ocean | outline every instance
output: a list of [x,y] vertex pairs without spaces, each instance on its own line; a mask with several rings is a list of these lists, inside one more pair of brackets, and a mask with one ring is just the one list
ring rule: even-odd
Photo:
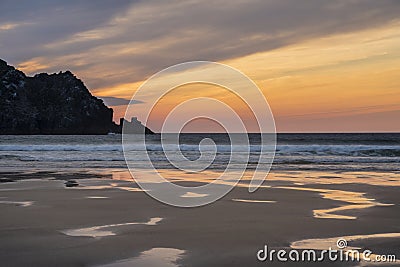
[[[366,133],[364,134],[278,134],[276,150],[272,171],[323,171],[346,172],[368,171],[379,172],[393,172],[398,173],[400,169],[400,134],[386,133]],[[101,170],[127,169],[121,142],[121,135],[73,136],[55,136],[0,136],[0,167],[3,172],[42,171],[51,171],[83,172]],[[246,156],[247,146],[237,144],[232,147],[228,136],[224,134],[181,134],[179,140],[179,146],[168,144],[161,145],[159,135],[149,136],[146,145],[149,156],[154,166],[161,169],[172,169],[176,168],[166,159],[163,149],[173,154],[181,151],[184,156],[190,160],[195,160],[200,157],[199,142],[204,138],[210,138],[215,142],[217,151],[215,158],[209,168],[211,170],[220,171],[224,170],[231,159],[231,153],[237,153],[236,161],[247,160],[249,170],[256,168],[261,149],[259,134],[249,134],[250,148],[250,156],[248,160]],[[141,160],[146,158],[140,154],[139,145],[131,144],[124,149],[133,153],[138,149],[137,166],[141,166]],[[205,145],[201,149],[203,153],[211,153],[214,147]],[[243,153],[243,158],[239,157]]]

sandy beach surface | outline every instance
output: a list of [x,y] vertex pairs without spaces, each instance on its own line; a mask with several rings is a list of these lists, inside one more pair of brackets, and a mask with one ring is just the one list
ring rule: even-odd
[[[238,186],[222,199],[210,205],[198,208],[176,208],[161,203],[151,198],[131,181],[102,178],[78,179],[79,187],[66,188],[63,181],[47,175],[38,180],[37,174],[28,179],[29,175],[25,175],[23,180],[0,184],[0,209],[1,213],[0,228],[0,266],[323,266],[358,266],[366,263],[340,262],[311,263],[307,262],[259,262],[255,254],[266,245],[272,249],[290,249],[291,244],[303,240],[389,233],[393,234],[400,233],[399,214],[400,200],[396,176],[383,178],[389,184],[385,186],[368,183],[355,183],[347,176],[346,183],[340,182],[342,176],[336,174],[336,179],[318,174],[315,183],[303,173],[288,173],[272,174],[261,189],[250,194],[245,186]],[[357,247],[371,249],[376,254],[393,254],[400,258],[400,237],[393,237],[356,240]],[[315,249],[322,249],[321,243],[315,243]],[[324,179],[330,179],[331,183],[323,183]],[[313,242],[305,243],[313,247]]]

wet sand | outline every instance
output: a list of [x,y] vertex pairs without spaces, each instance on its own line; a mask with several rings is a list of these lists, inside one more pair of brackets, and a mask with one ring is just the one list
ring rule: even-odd
[[[310,182],[309,178],[301,180],[290,179],[290,174],[281,174],[282,179],[271,179],[265,182],[265,186],[253,194],[249,194],[246,187],[239,186],[222,199],[208,206],[188,209],[171,207],[152,199],[132,182],[106,179],[79,179],[80,186],[73,188],[65,188],[63,181],[57,180],[30,179],[0,184],[0,211],[2,215],[0,222],[0,266],[133,266],[155,266],[160,262],[168,266],[321,266],[321,263],[297,263],[259,262],[255,254],[266,245],[275,249],[288,249],[297,241],[305,240],[390,233],[400,233],[400,198],[396,184],[384,185],[363,183],[322,183]],[[379,242],[366,239],[357,240],[356,247],[368,247],[377,254],[396,254],[399,260],[400,238],[380,238]],[[358,263],[323,263],[328,266],[350,266]],[[322,177],[320,181],[335,181],[335,178]],[[100,230],[100,235],[91,234]],[[356,205],[354,209],[344,207]]]

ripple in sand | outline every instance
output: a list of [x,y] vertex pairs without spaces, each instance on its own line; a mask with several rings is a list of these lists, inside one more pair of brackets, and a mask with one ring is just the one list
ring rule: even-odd
[[148,190],[139,189],[141,188],[129,187],[124,187],[118,186],[114,188],[116,188],[122,190],[133,192],[144,192]]
[[116,233],[110,230],[104,230],[102,229],[114,228],[123,226],[134,225],[142,225],[153,226],[158,224],[162,219],[163,218],[154,217],[156,218],[152,218],[147,222],[134,222],[115,224],[96,226],[84,228],[74,229],[65,230],[61,231],[63,233],[69,236],[74,236],[91,237],[95,238],[98,237],[102,237],[116,235]]
[[253,203],[276,203],[276,201],[266,200],[257,200],[241,199],[232,199],[232,201],[238,202]]
[[150,266],[155,267],[177,267],[178,265],[176,262],[182,257],[185,251],[177,249],[171,248],[154,248],[147,251],[141,252],[140,256],[130,259],[123,260],[119,261],[109,264],[98,266],[101,267],[133,267],[131,266],[140,267],[146,267]]
[[[400,238],[400,233],[384,233],[382,234],[358,235],[326,238],[316,239],[310,239],[302,240],[291,243],[290,247],[293,249],[302,250],[322,250],[337,249],[337,241],[342,238],[348,242],[368,240],[374,239],[391,238]],[[368,266],[370,265],[375,266],[379,263],[375,261],[377,254],[371,254],[370,256],[371,262],[363,261],[360,262],[360,266]],[[363,248],[348,246],[342,250],[345,252],[348,252],[352,250],[360,250]],[[398,266],[399,262],[397,258],[395,262],[391,262],[381,263],[384,265],[394,265]],[[353,254],[349,253],[349,257]]]
[[6,204],[18,206],[24,207],[28,207],[33,205],[33,201],[0,201],[0,204]]
[[86,186],[80,186],[76,187],[68,188],[68,190],[77,190],[75,189],[82,190],[99,190],[112,189],[116,189],[133,192],[143,192],[145,191],[139,188],[133,187],[120,186],[114,185],[88,185]]
[[101,190],[107,189],[111,189],[115,188],[109,185],[89,185],[87,186],[81,186],[66,188],[68,190]]
[[270,173],[268,177],[268,181],[282,181],[294,183],[309,184],[327,184],[325,185],[334,184],[362,184],[380,186],[399,186],[400,182],[400,176],[396,173],[366,171],[362,172],[343,172],[339,175],[333,174],[331,176],[329,172],[310,172],[305,176],[305,172],[300,172],[290,171],[290,175],[283,175],[279,173]]
[[180,197],[191,198],[197,198],[209,196],[209,194],[201,194],[192,192],[188,192],[186,193]]
[[339,214],[334,214],[337,212],[351,210],[364,209],[373,207],[378,206],[392,206],[395,204],[385,204],[375,201],[375,199],[367,198],[365,197],[365,193],[359,192],[355,192],[339,190],[327,189],[308,188],[292,187],[277,187],[275,188],[305,191],[318,192],[324,199],[328,199],[332,200],[345,202],[346,204],[342,206],[333,208],[326,209],[322,209],[314,210],[313,214],[315,218],[326,219],[339,219],[354,220],[358,218],[356,216],[352,216]]
[[339,219],[354,220],[358,218],[355,216],[344,215],[334,214],[334,212],[350,210],[363,209],[369,208],[377,206],[392,206],[395,204],[384,204],[375,202],[374,204],[368,204],[362,205],[358,204],[352,205],[345,205],[345,206],[328,209],[326,209],[314,210],[314,217],[316,218],[331,219]]

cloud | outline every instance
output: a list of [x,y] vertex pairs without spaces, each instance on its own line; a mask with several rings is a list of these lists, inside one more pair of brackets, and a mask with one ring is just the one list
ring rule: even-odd
[[125,106],[131,104],[139,104],[144,102],[137,100],[132,100],[132,102],[128,99],[121,98],[115,97],[97,97],[101,99],[102,99],[107,106]]
[[[107,87],[122,83],[140,81],[152,74],[168,66],[186,61],[197,60],[220,61],[278,48],[306,40],[335,34],[368,29],[388,24],[397,19],[400,12],[400,2],[395,0],[350,0],[322,1],[318,0],[302,1],[295,0],[259,1],[244,1],[240,0],[204,2],[199,0],[183,1],[121,1],[36,1],[28,2],[21,8],[12,1],[2,1],[0,5],[0,25],[28,23],[5,31],[0,31],[0,49],[7,52],[4,58],[14,65],[31,60],[40,58],[39,66],[49,66],[43,71],[56,72],[67,68],[78,74],[91,88]],[[14,18],[25,18],[21,22]]]
[[10,0],[2,0],[0,3],[0,25],[19,25],[6,31],[0,32],[0,48],[8,51],[7,55],[2,55],[13,63],[27,60],[32,57],[43,56],[51,56],[43,47],[44,45],[67,37],[78,32],[84,31],[98,27],[108,22],[112,16],[125,10],[133,1],[122,0],[117,3],[114,1],[100,0],[95,2],[74,0],[70,1],[53,1],[49,0],[27,1],[20,3]]
[[19,26],[19,24],[15,23],[6,23],[4,24],[0,24],[0,31],[10,30],[11,29],[15,28]]

